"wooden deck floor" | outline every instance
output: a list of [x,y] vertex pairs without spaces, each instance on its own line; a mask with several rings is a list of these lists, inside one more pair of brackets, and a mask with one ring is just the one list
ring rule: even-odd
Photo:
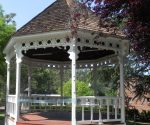
[[[41,117],[40,113],[31,113],[27,114],[21,115],[21,118],[19,122],[17,122],[17,125],[71,125],[71,121],[64,120],[52,119],[48,118],[47,116],[43,116],[43,114]],[[106,124],[106,123],[102,125],[121,125],[123,124],[115,123],[108,123]],[[93,123],[88,123],[86,124],[77,124],[80,125],[97,125]]]

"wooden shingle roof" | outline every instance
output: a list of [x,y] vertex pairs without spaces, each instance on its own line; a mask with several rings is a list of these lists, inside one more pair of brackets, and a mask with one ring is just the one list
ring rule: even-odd
[[22,35],[34,34],[39,33],[54,31],[69,29],[68,28],[66,24],[68,23],[68,18],[69,20],[70,14],[69,9],[67,3],[66,4],[65,0],[58,0],[52,4],[39,14],[26,24],[18,30],[15,34],[15,36]]
[[[56,0],[53,4],[48,7],[43,11],[26,24],[17,31],[14,35],[15,36],[27,35],[32,34],[42,33],[56,31],[66,30],[70,28],[69,23],[71,19],[70,9],[66,1],[67,0]],[[109,30],[109,31],[105,28],[99,27],[99,18],[93,14],[94,13],[89,12],[89,15],[87,19],[86,18],[86,23],[83,23],[85,20],[81,18],[79,24],[78,28],[82,30],[95,31],[101,32],[107,34],[114,34],[114,32],[113,30]],[[122,32],[117,31],[116,35],[119,36],[124,36]]]

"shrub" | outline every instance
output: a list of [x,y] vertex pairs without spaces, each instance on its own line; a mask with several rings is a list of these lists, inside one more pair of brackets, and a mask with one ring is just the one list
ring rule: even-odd
[[[93,90],[88,86],[89,85],[85,83],[85,82],[77,80],[76,83],[76,90],[77,96],[89,96],[93,95]],[[71,80],[67,81],[65,84],[64,82],[63,91],[64,96],[71,97]],[[61,90],[59,87],[58,91],[59,95],[61,93],[60,90]]]

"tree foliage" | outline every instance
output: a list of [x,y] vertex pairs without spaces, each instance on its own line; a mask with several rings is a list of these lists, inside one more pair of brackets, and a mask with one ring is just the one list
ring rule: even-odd
[[[76,83],[76,90],[77,96],[89,96],[93,95],[93,90],[89,87],[91,86],[88,86],[85,82],[77,80]],[[71,85],[71,80],[67,81],[66,83],[64,83],[63,90],[64,94],[63,92],[64,96],[71,97],[71,89],[72,83]],[[60,87],[58,90],[59,93],[62,93],[60,92],[61,88]]]
[[15,31],[15,22],[13,21],[13,17],[16,15],[12,13],[10,14],[4,14],[4,12],[1,5],[0,6],[0,90],[1,88],[0,93],[0,99],[3,95],[4,97],[4,90],[6,89],[4,89],[6,78],[6,66],[4,57],[3,52],[3,50],[6,44],[10,38],[11,36]]
[[139,63],[136,58],[137,58],[137,57],[133,55],[129,55],[128,59],[129,59],[128,63],[125,66],[125,84],[126,88],[130,88],[132,85],[133,89],[132,92],[133,90],[135,97],[134,95],[134,99],[147,99],[146,95],[150,94],[150,68],[149,64],[150,62],[144,63]]
[[32,84],[32,93],[35,94],[55,94],[57,93],[57,89],[58,89],[60,85],[60,81],[59,72],[56,70],[52,69],[48,69],[38,68],[39,69],[34,69],[32,75],[32,81],[31,86]]
[[94,84],[92,85],[95,91],[95,94],[98,96],[105,96],[103,95],[110,96],[115,96],[117,94],[117,90],[119,85],[118,82],[119,84],[118,80],[119,82],[119,70],[117,66],[109,66],[107,67],[102,67],[97,69],[96,78],[96,80]]
[[139,55],[138,58],[140,61],[149,62],[150,60],[150,35],[150,0],[79,0],[81,1],[93,10],[99,17],[101,24],[100,22],[100,27],[104,27],[109,29],[110,28],[114,28],[114,30],[120,30],[120,29],[126,34],[127,38],[129,38],[131,42],[131,50],[133,50]]

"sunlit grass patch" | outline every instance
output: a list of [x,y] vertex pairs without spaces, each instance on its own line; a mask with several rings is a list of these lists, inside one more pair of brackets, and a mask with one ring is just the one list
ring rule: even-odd
[[0,112],[0,120],[3,120],[4,118],[4,113]]

